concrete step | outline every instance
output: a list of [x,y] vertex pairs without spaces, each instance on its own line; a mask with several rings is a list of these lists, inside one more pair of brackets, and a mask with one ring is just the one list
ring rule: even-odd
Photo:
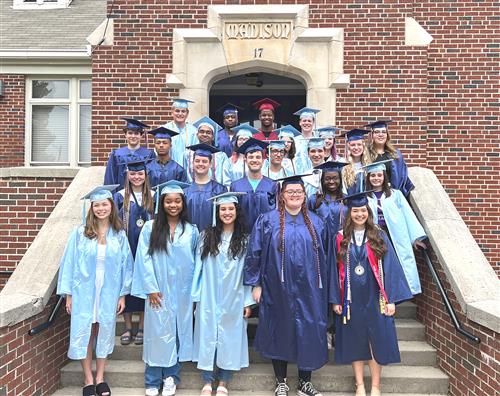
[[[113,388],[112,391],[113,396],[144,396],[144,388]],[[234,391],[229,386],[230,396],[273,396],[274,394],[273,390],[267,391]],[[55,392],[52,396],[81,396],[81,388],[77,387],[66,387]],[[199,396],[201,389],[185,389],[176,391],[176,396]],[[407,393],[403,394],[399,393],[390,393],[390,396],[444,396],[447,394],[435,394]],[[354,392],[322,392],[323,396],[354,396]],[[295,394],[295,392],[290,392],[291,396]],[[213,395],[215,395],[214,391]]]
[[[435,366],[436,362],[436,350],[424,341],[399,341],[402,364],[409,366]],[[132,344],[125,346],[121,345],[118,337],[116,337],[114,351],[110,358],[116,360],[142,360],[142,346]],[[268,361],[260,356],[261,355],[250,346],[250,363],[264,363]],[[333,361],[333,350],[330,350],[330,360]]]
[[[398,365],[385,367],[383,371],[383,387],[385,393],[404,393],[405,395],[413,393],[428,394],[446,394],[448,387],[448,377],[436,368],[424,366],[410,366]],[[271,365],[266,363],[254,364],[238,373],[236,373],[231,383],[231,389],[243,391],[250,389],[254,391],[269,392],[274,388],[274,378]],[[127,388],[139,388],[143,385],[144,375],[144,364],[140,361],[109,360],[106,369],[106,378],[111,387],[119,386]],[[327,392],[352,392],[354,381],[352,368],[348,366],[328,365],[313,373],[313,382],[319,390]],[[61,383],[63,387],[74,386],[80,386],[82,382],[82,374],[80,362],[74,360],[61,369]],[[193,363],[184,363],[182,368],[180,389],[201,389],[202,383],[200,374]],[[297,369],[295,365],[289,365],[289,379],[291,390],[296,386]],[[367,388],[369,386],[368,367],[365,372]]]

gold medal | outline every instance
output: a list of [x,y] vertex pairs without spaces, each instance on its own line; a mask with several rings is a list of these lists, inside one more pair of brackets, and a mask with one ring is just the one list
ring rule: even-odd
[[365,271],[364,267],[359,264],[355,267],[354,272],[357,274],[355,275],[361,276],[363,275]]
[[136,223],[137,227],[141,228],[144,224],[145,223],[143,219],[142,218],[138,218],[140,219],[137,219]]

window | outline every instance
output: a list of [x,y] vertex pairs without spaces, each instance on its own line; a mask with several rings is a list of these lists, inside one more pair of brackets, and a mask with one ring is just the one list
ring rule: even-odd
[[49,8],[53,9],[58,8],[68,8],[72,0],[13,0],[13,9],[45,9]]
[[90,164],[91,160],[91,80],[75,78],[45,79],[27,79],[27,103],[26,166],[54,165],[77,166]]

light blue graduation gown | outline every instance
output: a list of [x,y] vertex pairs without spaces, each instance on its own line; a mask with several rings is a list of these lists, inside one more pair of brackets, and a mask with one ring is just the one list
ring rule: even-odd
[[197,302],[194,337],[193,361],[198,362],[197,368],[204,370],[212,371],[216,354],[215,366],[228,370],[238,370],[249,365],[247,331],[247,322],[243,315],[244,308],[254,304],[250,286],[243,286],[243,269],[245,256],[236,259],[230,258],[229,249],[230,236],[223,234],[218,256],[210,256],[202,260],[201,253],[203,242],[203,235],[201,236],[196,257],[196,265],[191,294],[194,302]]
[[172,139],[171,158],[179,164],[183,164],[184,156],[185,151],[187,146],[193,145],[198,143],[197,132],[197,128],[190,124],[186,123],[184,128],[180,129],[174,121],[170,121],[163,125],[163,126],[180,134],[175,136]]
[[284,158],[282,163],[282,167],[280,171],[278,173],[274,173],[270,170],[269,165],[269,159],[266,159],[263,164],[261,174],[273,180],[275,180],[286,177],[292,176],[295,174],[292,165],[292,160],[291,162],[288,158]]
[[[386,197],[384,193],[381,198],[381,206],[387,228],[395,250],[412,293],[414,295],[421,293],[421,287],[412,245],[417,240],[421,240],[426,238],[426,234],[404,196],[402,192],[398,190],[391,189],[391,197]],[[378,224],[377,207],[377,200],[375,196],[369,195],[368,198],[370,207],[374,215],[374,222]]]
[[[224,152],[218,152],[212,155],[212,165],[209,171],[209,176],[214,179],[219,183],[227,187],[231,184],[232,180],[231,164],[229,159]],[[184,155],[184,160],[183,165],[187,172],[187,178],[189,183],[193,183],[193,162],[194,152],[188,149]],[[215,178],[213,176],[215,170]]]
[[230,160],[231,174],[231,178],[232,182],[233,182],[242,178],[247,175],[247,169],[242,156],[240,154],[236,162],[233,162],[231,158]]
[[[96,265],[97,255],[97,239],[90,239],[84,236],[84,225],[74,229],[69,238],[61,262],[59,272],[57,290],[57,295],[72,295],[72,310],[70,328],[70,341],[68,357],[77,360],[85,359],[90,337],[94,310]],[[119,297],[129,294],[131,285],[133,260],[127,237],[124,231],[114,232],[110,226],[106,239],[104,280],[99,299],[98,316],[99,330],[95,349],[97,358],[105,358],[112,353],[114,347],[117,304]]]
[[119,189],[123,188],[126,180],[126,164],[130,162],[135,162],[144,161],[151,158],[155,158],[156,155],[154,151],[143,147],[141,147],[136,150],[132,150],[125,146],[112,151],[109,157],[106,167],[104,181],[103,185],[119,184]]
[[[198,231],[195,225],[186,223],[183,232],[181,223],[177,225],[174,232],[174,240],[168,242],[168,252],[155,253],[151,257],[148,252],[153,223],[153,219],[146,223],[140,235],[136,256],[132,287],[132,295],[146,299],[148,294],[159,292],[163,295],[160,309],[152,309],[148,300],[145,305],[143,361],[151,366],[162,367],[171,367],[179,361],[191,361],[193,346],[193,330],[191,287],[194,271],[195,253],[198,236]],[[180,344],[177,349],[177,338]]]

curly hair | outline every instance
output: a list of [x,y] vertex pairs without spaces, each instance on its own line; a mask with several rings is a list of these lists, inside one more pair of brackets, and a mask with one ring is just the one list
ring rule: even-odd
[[[393,145],[390,139],[390,136],[387,129],[387,139],[384,145],[384,152],[388,154],[389,158],[395,159],[398,158],[397,150],[396,149]],[[378,154],[375,150],[373,143],[373,137],[369,146],[369,153],[372,160],[373,161],[377,159]],[[372,129],[372,133],[373,135],[373,131]]]

